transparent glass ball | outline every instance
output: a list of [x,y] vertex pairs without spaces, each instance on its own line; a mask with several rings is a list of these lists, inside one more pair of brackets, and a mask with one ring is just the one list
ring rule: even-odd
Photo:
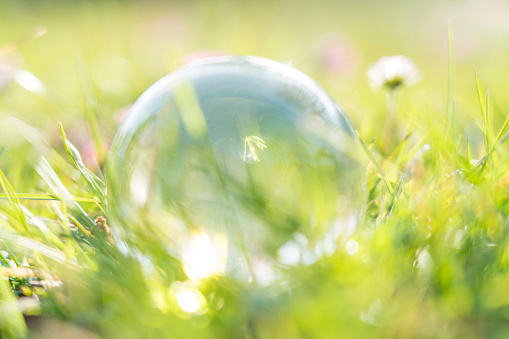
[[351,126],[341,108],[310,78],[288,65],[257,57],[221,57],[190,64],[166,76],[149,88],[137,101],[116,135],[108,158],[108,208],[114,224],[113,231],[119,242],[156,260],[166,253],[181,261],[186,274],[194,281],[222,274],[265,286],[277,281],[285,267],[311,263],[341,247],[355,228],[362,201],[362,162],[358,159],[360,151]]

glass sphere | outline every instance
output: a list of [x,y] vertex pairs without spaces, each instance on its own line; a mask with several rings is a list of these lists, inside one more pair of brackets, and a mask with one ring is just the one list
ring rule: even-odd
[[120,242],[156,260],[161,253],[169,254],[181,261],[186,274],[194,281],[216,275],[224,275],[264,285],[277,281],[282,268],[301,264],[309,264],[339,248],[355,228],[362,201],[363,166],[359,158],[360,151],[351,126],[340,107],[310,78],[288,65],[257,57],[220,57],[190,64],[168,75],[149,88],[135,103],[113,142],[107,163],[108,183],[108,206],[115,235]]

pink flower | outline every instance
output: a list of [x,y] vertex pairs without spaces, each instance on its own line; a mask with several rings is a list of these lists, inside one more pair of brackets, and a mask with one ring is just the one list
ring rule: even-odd
[[347,38],[340,35],[327,35],[320,41],[318,48],[318,56],[320,64],[328,71],[339,75],[351,75],[358,68],[359,53],[354,44]]
[[114,118],[117,125],[120,125],[125,119],[128,115],[132,106],[133,105],[130,105],[123,107],[117,111],[116,112],[114,115]]

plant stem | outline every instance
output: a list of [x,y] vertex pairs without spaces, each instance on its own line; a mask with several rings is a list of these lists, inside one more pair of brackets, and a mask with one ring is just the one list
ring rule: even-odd
[[390,89],[387,93],[387,118],[386,123],[385,138],[382,147],[383,152],[387,154],[389,152],[390,148],[396,128],[396,93],[395,89]]

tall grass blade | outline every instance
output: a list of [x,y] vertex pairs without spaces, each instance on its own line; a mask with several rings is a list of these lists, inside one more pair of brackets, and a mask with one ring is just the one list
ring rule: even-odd
[[14,190],[8,180],[3,171],[0,168],[0,186],[5,193],[4,193],[11,207],[15,214],[17,221],[22,225],[25,235],[29,236],[30,232],[28,222],[25,214],[22,209],[19,201]]
[[83,55],[81,53],[76,56],[76,68],[81,89],[85,106],[85,119],[90,133],[93,140],[99,163],[100,165],[104,161],[106,153],[105,146],[99,122],[99,111],[97,101],[89,71]]
[[392,186],[387,176],[383,170],[381,166],[362,139],[359,134],[358,131],[355,131],[356,134],[364,151],[381,176],[383,181],[386,186],[386,187],[392,198],[394,198],[394,191]]
[[509,123],[509,114],[508,114],[495,140],[495,143],[498,143],[502,137]]
[[90,226],[95,225],[93,221],[79,204],[78,202],[74,201],[75,200],[71,194],[67,189],[46,159],[41,157],[41,160],[37,166],[36,165],[36,170],[43,179],[53,193],[55,195],[59,197],[61,201],[68,201],[72,202],[75,207],[83,216],[87,221]]
[[[62,201],[64,200],[56,196],[48,194],[28,193],[15,193],[18,199],[21,200],[47,201]],[[85,203],[93,203],[102,204],[102,202],[97,199],[93,198],[73,197],[72,201],[76,202]],[[5,193],[0,193],[0,199],[9,199],[9,195]]]
[[85,167],[83,163],[79,152],[72,144],[67,138],[65,132],[61,123],[60,124],[60,128],[61,136],[70,159],[76,167],[81,173],[84,178],[94,192],[98,196],[100,201],[104,203],[105,199],[103,190],[100,186],[104,187],[104,183],[101,179],[96,176]]
[[456,109],[455,86],[455,66],[454,43],[454,37],[452,25],[453,24],[449,23],[448,38],[448,88],[447,111],[447,135],[450,135],[452,130],[452,135],[453,153],[456,161],[457,155],[457,141],[456,118]]

